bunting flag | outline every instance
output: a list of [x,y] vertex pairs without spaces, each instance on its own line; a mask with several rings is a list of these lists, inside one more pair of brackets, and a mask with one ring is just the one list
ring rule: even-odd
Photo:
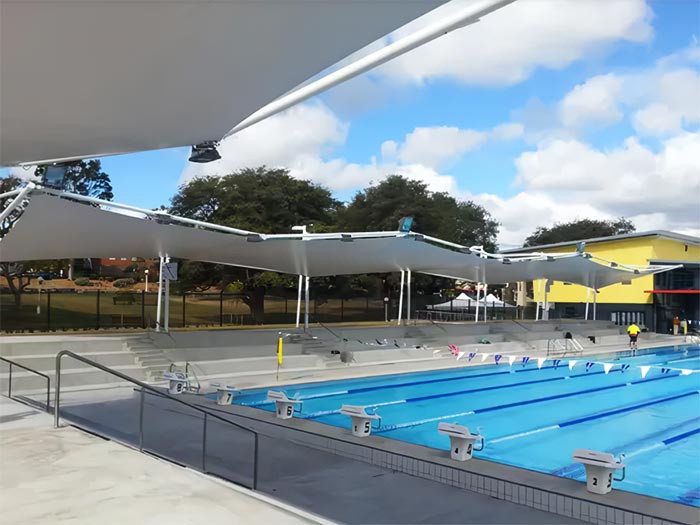
[[465,354],[465,352],[460,351],[456,357],[456,360],[460,360]]
[[538,357],[537,360],[538,365],[538,369],[541,369],[543,365],[546,360],[546,358],[542,357]]
[[529,361],[530,359],[531,358],[526,356],[522,358],[522,365],[525,366]]
[[453,356],[457,357],[459,353],[459,348],[455,345],[448,345],[448,347],[451,351]]
[[586,365],[586,372],[587,372],[596,364],[593,362],[587,362]]
[[468,360],[471,361],[476,355],[476,353],[474,352],[468,354]]
[[667,374],[670,370],[670,368],[666,368],[662,367],[661,369],[661,373],[663,374]]
[[509,365],[512,366],[516,359],[516,356],[510,356],[508,357]]
[[647,374],[651,367],[649,366],[641,366],[639,367],[640,369],[642,378],[645,378]]
[[622,373],[623,373],[630,368],[630,365],[628,364],[623,364],[620,369]]
[[560,359],[555,359],[553,362],[554,369],[557,369],[561,361]]
[[694,370],[686,369],[681,369],[680,375],[690,375],[693,371]]
[[500,360],[501,360],[502,356],[501,354],[497,354],[493,356],[496,364],[498,365]]
[[603,366],[605,374],[608,374],[611,369],[613,368],[614,364],[610,363],[604,363]]
[[572,371],[575,365],[578,361],[576,360],[570,360],[568,364],[569,370]]
[[481,361],[483,362],[487,359],[490,354],[488,353],[481,353],[482,357]]

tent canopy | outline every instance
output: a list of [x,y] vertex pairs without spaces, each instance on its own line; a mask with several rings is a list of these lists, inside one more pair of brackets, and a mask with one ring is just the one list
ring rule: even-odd
[[671,269],[675,266],[656,266],[637,268],[597,260],[587,254],[535,254],[506,258],[415,233],[383,232],[266,235],[183,219],[168,215],[36,187],[27,194],[29,201],[19,219],[0,242],[0,261],[75,258],[100,258],[134,256],[149,258],[164,256],[316,277],[320,276],[394,272],[405,270],[458,279],[497,284],[546,278],[598,288],[652,273]]
[[0,166],[174,147],[221,139],[235,125],[276,98],[354,52],[445,2],[441,0],[402,1],[398,0],[349,1],[345,0],[147,1],[121,0],[25,0],[0,2],[0,56],[2,87],[0,94]]
[[[476,306],[477,302],[475,298],[470,298],[466,293],[460,293],[458,296],[451,300],[445,302],[427,306],[428,309],[442,310],[461,309],[471,308]],[[486,297],[480,297],[478,302],[481,306],[485,304],[491,307],[504,308],[515,308],[515,306],[507,303],[499,299],[493,294],[489,293]]]

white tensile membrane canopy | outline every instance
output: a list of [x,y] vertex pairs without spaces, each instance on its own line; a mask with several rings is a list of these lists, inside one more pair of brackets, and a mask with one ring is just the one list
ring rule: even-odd
[[0,166],[45,162],[190,145],[222,138],[229,130],[259,109],[349,55],[438,6],[447,0],[402,1],[398,0],[349,1],[345,0],[222,0],[218,1],[126,0],[36,0],[4,1],[0,2],[0,108]]
[[315,277],[321,276],[395,272],[403,270],[491,284],[547,279],[574,283],[597,289],[641,276],[674,268],[670,266],[632,267],[596,259],[583,253],[520,255],[506,258],[415,233],[385,232],[268,235],[209,224],[38,187],[25,194],[29,201],[20,217],[0,242],[0,262],[72,258],[102,258],[132,256],[152,258],[165,256]]

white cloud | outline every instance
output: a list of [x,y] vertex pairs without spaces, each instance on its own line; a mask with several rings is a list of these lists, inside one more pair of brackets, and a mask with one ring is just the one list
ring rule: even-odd
[[700,133],[683,133],[662,142],[660,151],[655,152],[642,145],[634,138],[627,139],[620,147],[605,152],[575,140],[560,140],[541,145],[534,151],[522,153],[515,161],[518,172],[515,183],[523,189],[515,197],[507,198],[487,194],[475,196],[476,200],[484,204],[502,224],[500,241],[507,244],[518,244],[539,225],[544,226],[580,218],[608,219],[623,216],[631,218],[639,230],[665,228],[695,234],[700,233],[700,155]]
[[[651,13],[643,0],[610,1],[588,0],[520,0],[485,17],[479,22],[443,36],[384,65],[380,70],[382,74],[400,82],[421,83],[432,78],[451,78],[466,84],[493,85],[514,84],[526,78],[537,68],[561,69],[600,47],[621,40],[640,42],[648,41],[652,35],[650,23]],[[396,32],[392,37],[398,38],[474,4],[472,0],[454,0]]]
[[398,159],[405,163],[418,163],[436,168],[444,165],[453,163],[460,159],[465,153],[478,147],[487,140],[488,133],[473,130],[442,126],[443,127],[420,127],[408,134],[398,152]]
[[622,79],[612,74],[607,74],[594,77],[577,86],[564,97],[560,104],[559,110],[562,123],[568,127],[580,127],[591,123],[604,124],[611,124],[620,120],[623,116],[618,106],[618,100],[622,85]]

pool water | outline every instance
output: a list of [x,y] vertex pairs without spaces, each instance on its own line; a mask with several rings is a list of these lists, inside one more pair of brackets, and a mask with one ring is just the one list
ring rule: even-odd
[[[615,483],[615,488],[656,497],[692,506],[700,506],[700,349],[697,344],[640,351],[633,357],[627,352],[603,356],[566,358],[557,363],[550,358],[538,367],[538,362],[473,366],[454,369],[278,387],[291,398],[303,400],[299,417],[349,429],[349,418],[338,413],[343,404],[373,406],[381,417],[379,429],[372,432],[385,437],[449,451],[449,437],[437,433],[438,422],[459,423],[486,437],[486,447],[474,457],[584,481],[583,465],[571,463],[574,449],[584,448],[624,455],[627,468],[625,481]],[[245,390],[233,402],[272,411],[274,406],[266,401],[266,389]],[[643,378],[641,367],[650,366]],[[613,366],[606,373],[603,362]],[[570,358],[578,361],[570,368]]]

